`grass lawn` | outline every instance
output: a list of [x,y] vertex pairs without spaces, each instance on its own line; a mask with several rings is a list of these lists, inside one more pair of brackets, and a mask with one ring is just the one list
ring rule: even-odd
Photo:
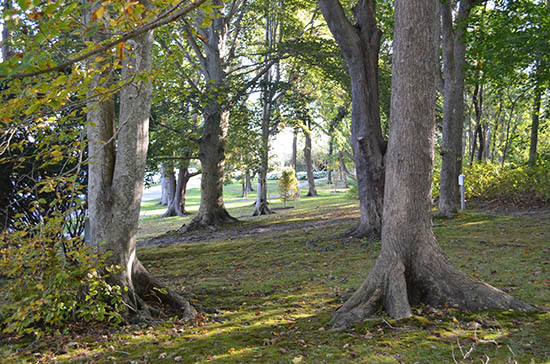
[[[118,328],[88,327],[82,332],[47,338],[39,342],[17,341],[3,343],[0,349],[0,361],[8,363],[30,362],[131,363],[304,363],[550,363],[550,312],[542,310],[528,314],[508,311],[459,312],[450,308],[421,306],[412,308],[416,316],[396,322],[382,312],[344,332],[333,332],[328,325],[332,313],[363,280],[374,263],[380,248],[380,243],[343,238],[342,234],[353,225],[359,213],[357,201],[347,199],[345,193],[335,193],[325,186],[320,186],[320,197],[299,199],[293,208],[282,210],[280,200],[271,201],[277,214],[261,217],[244,217],[237,223],[214,232],[203,232],[205,240],[189,241],[185,238],[152,246],[140,246],[139,255],[147,268],[170,287],[189,294],[192,302],[203,314],[193,322],[185,322],[177,318],[168,318],[153,325],[135,325]],[[451,220],[434,220],[434,231],[442,247],[453,263],[461,269],[524,300],[550,309],[550,217],[513,217],[482,214],[468,211]],[[190,217],[163,219],[153,217],[142,220],[139,233],[142,240],[180,227]],[[252,211],[251,202],[236,202],[227,205],[232,216],[239,216]]]

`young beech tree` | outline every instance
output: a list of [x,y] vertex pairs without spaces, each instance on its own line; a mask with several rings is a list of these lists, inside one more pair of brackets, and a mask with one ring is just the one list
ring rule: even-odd
[[[88,102],[87,127],[89,155],[90,159],[89,168],[88,203],[90,222],[90,239],[93,244],[112,254],[108,263],[121,265],[122,271],[111,278],[124,289],[123,297],[130,314],[148,314],[148,309],[144,302],[148,296],[154,296],[177,309],[186,317],[192,317],[197,313],[188,302],[170,290],[165,288],[149,274],[136,255],[136,239],[148,143],[149,119],[152,97],[152,81],[143,74],[151,69],[153,38],[153,31],[149,30],[127,42],[126,46],[121,48],[122,68],[120,75],[125,84],[120,90],[118,121],[116,119],[114,96],[98,97],[96,91],[102,88],[108,88],[116,74],[111,53],[107,52],[91,60],[88,65],[94,77],[90,85]],[[85,17],[87,22],[91,27],[97,21],[97,6],[92,6]],[[95,32],[89,40],[96,42],[103,42],[104,32]]]
[[506,293],[464,274],[451,265],[448,259],[439,247],[432,231],[431,210],[431,188],[434,146],[435,100],[438,25],[437,20],[438,0],[433,0],[395,0],[395,27],[392,82],[390,131],[387,157],[382,236],[382,249],[375,265],[362,285],[354,294],[335,314],[331,322],[335,328],[344,328],[369,316],[382,306],[388,314],[397,319],[411,316],[411,305],[422,303],[433,305],[443,305],[446,301],[453,307],[467,310],[493,308],[529,311],[536,307],[517,300]]
[[382,135],[380,120],[378,85],[378,60],[381,32],[378,28],[376,20],[375,0],[360,0],[353,8],[353,17],[356,24],[351,23],[346,16],[341,4],[338,0],[319,0],[319,5],[329,27],[345,58],[351,77],[352,111],[352,142],[358,183],[361,215],[359,224],[351,234],[358,237],[379,237],[381,231],[384,185],[384,156],[386,148],[386,143]]
[[476,0],[461,0],[456,18],[453,25],[452,8],[451,1],[441,2],[440,7],[443,45],[442,50],[442,57],[444,66],[443,109],[443,127],[441,153],[442,159],[439,204],[439,214],[449,216],[457,211],[459,199],[458,177],[462,168],[462,139],[464,119],[464,91],[466,56],[465,36],[468,16]]

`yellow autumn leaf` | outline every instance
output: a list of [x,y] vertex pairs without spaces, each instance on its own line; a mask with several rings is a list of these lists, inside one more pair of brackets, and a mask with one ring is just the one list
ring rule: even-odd
[[99,20],[100,19],[103,17],[105,10],[105,6],[101,6],[101,7],[97,9],[94,13],[94,15],[95,19]]

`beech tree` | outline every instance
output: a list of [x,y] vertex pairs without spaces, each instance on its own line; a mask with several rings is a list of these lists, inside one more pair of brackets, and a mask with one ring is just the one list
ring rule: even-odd
[[412,314],[410,306],[422,303],[439,306],[447,303],[458,309],[468,310],[492,308],[528,311],[536,307],[513,298],[506,293],[462,273],[451,264],[437,243],[432,230],[431,211],[431,187],[434,145],[435,105],[438,25],[437,20],[438,0],[424,0],[413,2],[405,0],[395,0],[395,25],[389,142],[388,146],[382,232],[382,248],[375,265],[362,285],[344,305],[334,313],[331,324],[340,330],[373,314],[379,307],[383,307],[389,315],[397,319],[406,318]]
[[449,216],[457,211],[459,200],[459,194],[458,177],[462,169],[462,143],[464,119],[464,90],[466,59],[466,47],[465,43],[467,20],[470,11],[476,0],[460,0],[456,17],[453,22],[453,5],[451,1],[440,2],[442,37],[442,56],[444,69],[443,106],[443,126],[441,152],[442,159],[439,202],[439,214]]
[[[152,67],[153,30],[149,30],[128,41],[127,46],[120,49],[122,87],[119,94],[119,111],[115,112],[115,95],[97,96],[97,90],[108,88],[119,80],[114,79],[116,62],[108,51],[89,60],[88,69],[95,75],[89,86],[87,122],[88,147],[90,160],[88,171],[89,184],[88,191],[88,205],[90,221],[90,243],[111,254],[109,263],[121,265],[122,271],[111,278],[123,288],[123,298],[132,315],[150,314],[144,300],[154,295],[181,312],[184,317],[195,317],[196,311],[187,301],[152,277],[141,263],[136,254],[136,239],[148,143],[149,121],[153,87],[151,79],[145,75]],[[92,28],[98,25],[107,26],[101,4],[97,4],[87,9],[85,16],[86,23]],[[99,43],[105,40],[105,32],[96,32],[91,35],[90,40]]]
[[342,51],[350,74],[352,102],[352,143],[358,183],[361,215],[360,220],[352,235],[359,237],[379,237],[381,232],[384,186],[384,157],[386,149],[386,143],[383,137],[380,120],[378,85],[378,58],[380,46],[381,32],[377,26],[376,15],[376,0],[359,0],[352,10],[355,25],[348,20],[341,4],[338,0],[319,0],[319,5],[331,32]]

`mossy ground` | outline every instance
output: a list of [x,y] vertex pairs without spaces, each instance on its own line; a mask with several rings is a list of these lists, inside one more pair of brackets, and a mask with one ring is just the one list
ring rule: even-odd
[[[353,226],[358,213],[357,202],[348,200],[344,193],[336,193],[325,187],[317,198],[303,198],[291,209],[279,210],[273,215],[257,218],[242,218],[236,228],[240,234],[229,233],[236,226],[224,228],[228,233],[211,239],[189,243],[174,243],[140,247],[139,255],[151,272],[171,287],[191,294],[191,300],[203,313],[195,322],[184,322],[176,318],[166,318],[154,326],[128,326],[119,328],[85,327],[36,342],[22,340],[5,341],[0,348],[1,362],[192,363],[398,363],[550,363],[550,312],[543,310],[527,314],[505,311],[458,312],[446,307],[414,307],[415,317],[396,322],[382,313],[344,332],[330,332],[328,324],[332,313],[366,276],[379,251],[379,243],[343,238],[343,233]],[[550,217],[508,217],[466,212],[451,220],[434,220],[434,230],[441,245],[452,261],[463,270],[528,302],[550,309]],[[140,238],[144,239],[180,227],[185,218],[149,218],[141,222]],[[249,202],[228,205],[231,215],[240,216],[253,209]],[[282,207],[278,201],[272,201],[272,207]]]

